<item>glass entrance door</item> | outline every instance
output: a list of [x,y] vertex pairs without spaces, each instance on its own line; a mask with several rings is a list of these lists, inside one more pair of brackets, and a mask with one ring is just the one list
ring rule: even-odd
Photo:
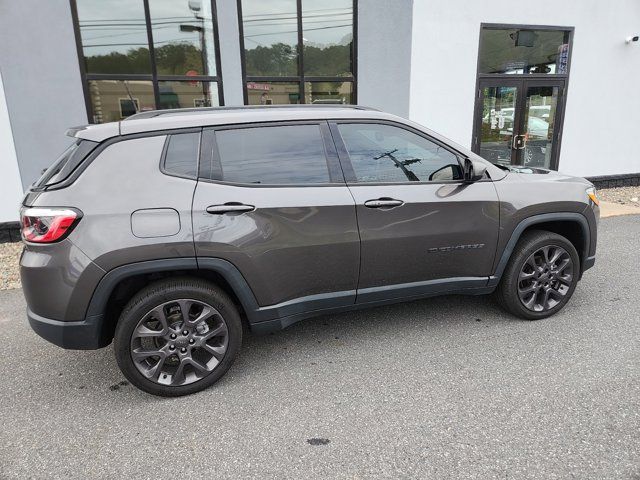
[[559,129],[555,126],[560,124],[561,97],[564,89],[564,80],[530,79],[481,79],[477,98],[474,141],[474,151],[491,162],[501,164],[556,169],[557,165]]
[[562,90],[562,86],[553,86],[544,84],[536,85],[528,85],[525,82],[523,126],[524,144],[520,152],[520,164],[529,167],[551,168],[556,165],[554,157],[554,147],[556,143],[556,130],[555,126],[557,122],[559,99]]
[[514,130],[517,108],[519,104],[519,88],[516,82],[503,82],[499,85],[495,82],[482,82],[485,84],[480,86],[479,99],[480,107],[477,115],[481,116],[475,120],[479,127],[476,133],[476,153],[493,163],[508,165],[517,164],[517,151],[513,147],[514,137],[518,132]]

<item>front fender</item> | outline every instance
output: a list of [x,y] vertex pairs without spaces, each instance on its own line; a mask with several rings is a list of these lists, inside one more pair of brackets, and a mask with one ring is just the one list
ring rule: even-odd
[[488,286],[497,286],[516,245],[522,234],[529,227],[543,223],[567,221],[576,223],[580,225],[582,232],[583,243],[581,263],[583,271],[593,265],[593,257],[589,257],[591,238],[589,224],[586,218],[583,214],[574,212],[555,212],[536,215],[521,220],[514,229],[501,255],[496,267],[493,275],[489,277]]

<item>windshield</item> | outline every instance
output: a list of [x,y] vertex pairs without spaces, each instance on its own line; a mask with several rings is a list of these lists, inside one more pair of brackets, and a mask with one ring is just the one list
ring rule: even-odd
[[47,170],[43,174],[34,186],[41,188],[59,183],[66,179],[72,172],[99,143],[80,139],[69,146]]

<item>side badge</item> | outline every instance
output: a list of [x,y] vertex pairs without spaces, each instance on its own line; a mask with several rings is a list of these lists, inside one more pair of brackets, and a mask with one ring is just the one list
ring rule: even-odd
[[478,249],[483,248],[486,244],[470,244],[466,245],[449,246],[429,248],[428,251],[430,253],[445,252],[449,252],[463,250]]

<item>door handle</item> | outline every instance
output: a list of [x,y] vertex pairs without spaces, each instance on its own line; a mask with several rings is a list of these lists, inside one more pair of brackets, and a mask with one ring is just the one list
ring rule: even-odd
[[403,201],[386,197],[377,199],[365,201],[364,205],[369,208],[391,208],[404,205]]
[[221,205],[212,205],[206,208],[206,212],[210,214],[240,213],[254,211],[256,207],[252,205],[248,205],[236,202],[228,202]]

